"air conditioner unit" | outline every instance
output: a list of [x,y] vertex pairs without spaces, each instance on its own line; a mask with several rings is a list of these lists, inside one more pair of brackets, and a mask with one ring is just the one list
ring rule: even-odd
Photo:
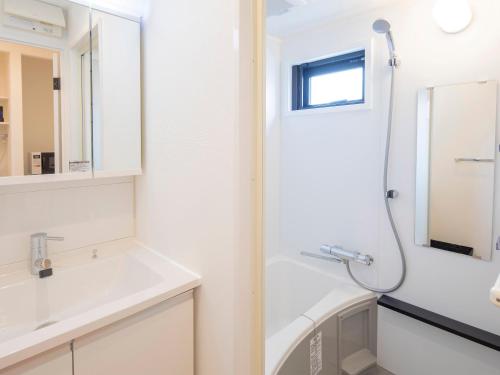
[[57,37],[62,37],[64,28],[66,28],[66,22],[63,9],[57,6],[36,0],[3,0],[3,24],[7,26],[39,33],[46,35]]

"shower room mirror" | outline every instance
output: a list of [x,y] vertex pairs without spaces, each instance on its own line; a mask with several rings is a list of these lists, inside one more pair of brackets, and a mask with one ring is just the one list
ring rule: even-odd
[[418,123],[416,185],[416,219],[415,238],[418,245],[435,248],[489,261],[494,247],[493,232],[496,150],[497,96],[497,81],[482,81],[476,82],[433,87],[421,90],[418,95]]
[[94,176],[115,176],[139,174],[141,170],[140,30],[140,20],[120,16],[66,0],[0,0],[0,185],[54,180],[60,175],[65,179],[90,178]]

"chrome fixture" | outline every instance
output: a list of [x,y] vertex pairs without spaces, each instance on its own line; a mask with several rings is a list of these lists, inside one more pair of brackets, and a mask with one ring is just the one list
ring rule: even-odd
[[479,162],[494,163],[495,161],[495,159],[479,158],[455,158],[455,162]]
[[398,67],[400,65],[400,61],[397,56],[395,49],[395,45],[393,36],[391,30],[391,25],[387,20],[383,19],[377,19],[373,24],[373,29],[376,33],[385,34],[388,45],[390,58],[389,63],[390,66]]
[[320,248],[320,252],[324,255],[303,251],[302,250],[301,255],[332,262],[348,264],[346,263],[350,262],[354,262],[363,264],[369,267],[374,261],[373,257],[370,255],[361,254],[360,252],[345,249],[339,246],[322,245]]
[[51,237],[46,234],[48,233],[37,233],[32,235],[31,236],[31,270],[32,274],[41,278],[47,277],[52,275],[52,263],[50,259],[48,259],[47,241],[62,241],[65,239],[62,237]]
[[352,271],[350,265],[351,261],[356,261],[356,255],[354,259],[349,259],[349,254],[345,254],[343,259],[350,277],[360,286],[368,290],[379,293],[390,293],[400,288],[405,280],[407,271],[406,266],[406,258],[403,246],[391,211],[390,200],[397,198],[399,194],[397,190],[388,189],[388,176],[390,149],[391,142],[392,128],[394,113],[394,102],[395,74],[396,70],[400,64],[400,62],[395,51],[395,45],[390,23],[384,19],[378,19],[373,24],[373,29],[376,33],[385,34],[388,44],[390,60],[389,62],[391,75],[390,76],[390,90],[388,116],[383,175],[383,192],[386,211],[388,218],[399,252],[401,260],[402,268],[401,276],[398,282],[393,286],[389,288],[376,288],[358,280]]
[[305,256],[321,260],[338,263],[342,263],[343,261],[340,259],[336,257],[329,255],[323,255],[305,251],[301,251],[300,254],[303,256]]
[[345,249],[339,246],[321,245],[320,250],[322,253],[330,255],[340,260],[344,263],[353,262],[360,263],[369,266],[373,263],[374,259],[371,255],[364,255],[359,252]]

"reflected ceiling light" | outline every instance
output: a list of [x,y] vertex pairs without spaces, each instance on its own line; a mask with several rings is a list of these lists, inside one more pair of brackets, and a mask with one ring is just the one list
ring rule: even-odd
[[467,28],[470,24],[472,20],[472,9],[468,0],[438,0],[434,6],[433,11],[433,16],[436,22],[442,30],[448,33],[457,33]]

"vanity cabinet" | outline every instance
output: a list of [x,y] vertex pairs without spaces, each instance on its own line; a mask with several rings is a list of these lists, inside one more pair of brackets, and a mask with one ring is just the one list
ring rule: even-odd
[[74,340],[72,345],[68,343],[0,371],[0,375],[108,375],[112,374],[129,375],[143,374],[148,375],[193,375],[194,369],[193,292],[189,291],[147,309],[136,314]]
[[144,374],[151,375],[163,375],[167,374],[184,375],[192,375],[194,371],[193,358],[194,335],[193,330],[193,301],[192,292],[188,292],[162,303],[142,312],[80,338],[74,341],[75,375],[107,375],[111,374],[130,375]]
[[73,371],[72,366],[72,353],[70,344],[66,344],[66,345],[53,349],[8,368],[0,371],[0,375],[72,375]]

